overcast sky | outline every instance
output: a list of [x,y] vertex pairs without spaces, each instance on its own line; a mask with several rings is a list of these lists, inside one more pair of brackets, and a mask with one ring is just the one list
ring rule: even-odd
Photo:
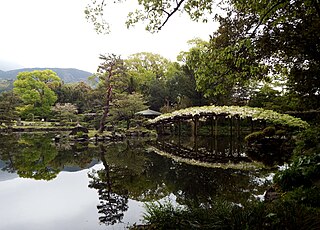
[[111,24],[111,34],[107,35],[97,35],[91,24],[87,23],[84,14],[84,10],[89,0],[0,0],[0,27],[1,31],[0,42],[0,61],[7,61],[16,63],[24,67],[46,67],[77,68],[91,72],[95,71],[99,63],[99,54],[112,53],[118,54],[125,58],[128,55],[139,52],[150,52],[157,53],[175,62],[178,53],[189,48],[187,44],[188,40],[198,37],[208,40],[209,36],[217,28],[215,23],[204,24],[192,22],[185,16],[175,15],[163,29],[158,34],[151,34],[144,30],[144,25],[139,25],[134,28],[127,30],[124,23],[129,9],[132,8],[132,0],[128,0],[126,4],[114,5],[106,18]]

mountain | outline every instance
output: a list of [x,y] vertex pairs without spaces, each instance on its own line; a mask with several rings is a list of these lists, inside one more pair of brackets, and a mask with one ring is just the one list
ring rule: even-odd
[[66,83],[71,83],[76,82],[87,81],[88,77],[92,75],[92,73],[85,71],[77,69],[71,68],[21,68],[23,69],[18,69],[7,71],[1,71],[0,69],[0,80],[2,79],[15,80],[18,73],[28,71],[28,72],[36,70],[42,70],[49,69],[53,71]]

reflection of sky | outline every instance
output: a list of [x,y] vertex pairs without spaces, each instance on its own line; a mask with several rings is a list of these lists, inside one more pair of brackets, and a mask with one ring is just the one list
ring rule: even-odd
[[[97,205],[99,202],[97,190],[88,188],[88,169],[76,172],[62,172],[54,179],[50,181],[37,181],[30,179],[15,178],[11,180],[0,181],[0,214],[1,218],[0,225],[0,229],[8,229],[13,230],[20,229],[45,230],[84,229],[124,229],[128,222],[132,224],[136,222],[138,223],[142,216],[143,208],[143,204],[129,199],[129,210],[125,214],[123,220],[124,223],[107,227],[103,224],[99,224]],[[95,169],[100,169],[102,164],[94,166]]]

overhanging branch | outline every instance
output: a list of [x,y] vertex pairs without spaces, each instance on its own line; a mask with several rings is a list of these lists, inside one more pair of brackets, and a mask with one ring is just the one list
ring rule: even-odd
[[177,6],[176,4],[176,6],[170,13],[166,11],[163,9],[160,10],[167,14],[167,16],[165,20],[161,25],[161,26],[158,27],[158,30],[161,30],[163,26],[167,23],[171,16],[178,11],[182,4],[185,0],[182,0],[178,1],[176,0]]

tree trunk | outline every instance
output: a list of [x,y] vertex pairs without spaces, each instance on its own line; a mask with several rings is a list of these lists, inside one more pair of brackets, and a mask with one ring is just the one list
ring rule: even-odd
[[106,120],[108,116],[109,112],[111,97],[112,93],[112,89],[110,85],[108,91],[105,105],[104,110],[102,117],[100,121],[100,124],[98,132],[102,134],[105,129]]

